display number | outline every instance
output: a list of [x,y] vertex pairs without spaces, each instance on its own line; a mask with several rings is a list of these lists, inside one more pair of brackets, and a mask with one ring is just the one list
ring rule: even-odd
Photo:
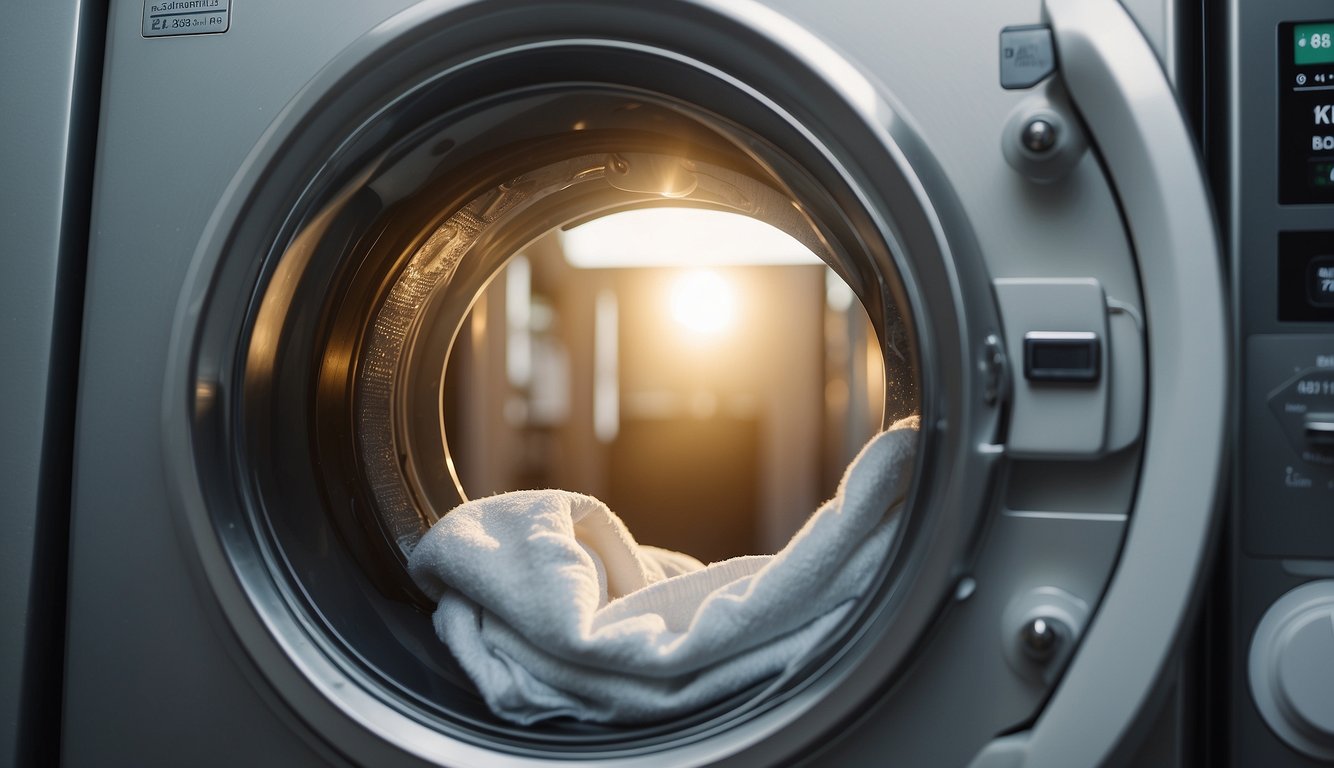
[[1334,380],[1327,380],[1305,379],[1297,383],[1295,388],[1296,394],[1303,396],[1321,396],[1334,394]]
[[189,18],[172,18],[168,19],[158,18],[152,19],[151,30],[157,31],[171,29],[183,29],[195,26],[195,23]]
[[1320,22],[1322,23],[1300,24],[1295,26],[1292,38],[1293,44],[1292,63],[1299,66],[1312,65],[1325,65],[1334,64],[1334,22]]
[[1296,44],[1300,47],[1305,47],[1309,46],[1316,49],[1327,49],[1332,47],[1332,34],[1327,32],[1325,33],[1315,33],[1308,36],[1299,37]]

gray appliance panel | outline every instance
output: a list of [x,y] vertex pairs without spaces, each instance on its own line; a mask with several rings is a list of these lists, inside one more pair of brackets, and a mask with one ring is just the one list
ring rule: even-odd
[[59,722],[59,676],[62,663],[61,626],[64,619],[64,583],[74,394],[82,284],[103,19],[101,9],[70,0],[37,3],[0,4],[0,136],[4,184],[0,184],[0,357],[6,366],[0,382],[0,486],[5,492],[0,507],[0,654],[0,764],[40,764],[54,760]]
[[266,683],[248,678],[249,663],[198,578],[169,505],[161,452],[161,391],[174,312],[190,259],[206,221],[229,181],[271,120],[316,71],[354,38],[407,3],[342,3],[337,10],[300,3],[269,3],[236,8],[225,34],[146,39],[141,34],[143,3],[114,3],[108,21],[102,117],[94,191],[93,236],[88,262],[72,517],[63,760],[70,766],[147,765],[321,765],[340,760],[268,696]]

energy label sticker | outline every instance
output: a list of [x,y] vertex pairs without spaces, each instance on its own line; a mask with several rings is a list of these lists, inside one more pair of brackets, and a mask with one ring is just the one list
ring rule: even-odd
[[230,25],[230,10],[231,0],[146,0],[142,19],[142,35],[147,38],[168,36],[225,33]]

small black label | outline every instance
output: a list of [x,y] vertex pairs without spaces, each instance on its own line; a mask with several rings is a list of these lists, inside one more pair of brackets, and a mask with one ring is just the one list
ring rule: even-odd
[[1306,322],[1334,322],[1334,231],[1290,231],[1279,233],[1278,252],[1278,320],[1283,321]]
[[1024,373],[1027,380],[1034,382],[1065,383],[1094,383],[1098,381],[1100,369],[1100,344],[1097,335],[1091,333],[1041,332],[1027,333],[1024,340]]
[[145,0],[141,33],[143,37],[150,38],[189,35],[220,34],[227,32],[230,26],[230,10],[231,0]]
[[1334,255],[1324,255],[1313,258],[1308,264],[1307,287],[1308,298],[1313,305],[1321,307],[1334,307]]

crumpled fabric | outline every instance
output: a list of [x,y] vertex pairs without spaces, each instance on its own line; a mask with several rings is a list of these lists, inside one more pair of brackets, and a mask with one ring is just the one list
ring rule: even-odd
[[823,504],[783,549],[774,555],[740,557],[706,565],[685,554],[639,544],[619,518],[605,504],[590,496],[555,490],[511,492],[467,502],[440,518],[413,550],[408,566],[415,581],[439,605],[433,615],[434,627],[496,715],[522,725],[560,717],[603,723],[645,723],[691,712],[789,671],[844,622],[889,555],[911,476],[918,421],[912,417],[873,438],[849,466],[834,498]]

